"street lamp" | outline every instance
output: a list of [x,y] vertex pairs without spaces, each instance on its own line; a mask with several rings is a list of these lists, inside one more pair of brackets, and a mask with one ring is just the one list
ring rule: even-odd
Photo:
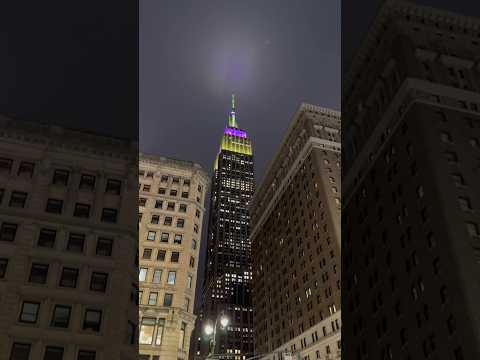
[[213,334],[209,341],[209,354],[207,358],[214,354],[215,350],[216,338],[217,327],[219,320],[220,322],[221,329],[225,329],[228,325],[229,324],[229,320],[227,316],[225,315],[223,311],[217,316],[213,327],[211,323],[207,323],[204,328],[204,331],[207,336],[211,336]]

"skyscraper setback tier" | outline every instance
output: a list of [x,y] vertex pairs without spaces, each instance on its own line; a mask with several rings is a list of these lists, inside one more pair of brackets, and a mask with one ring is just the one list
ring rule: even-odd
[[[232,109],[222,138],[220,150],[214,164],[208,233],[207,261],[203,296],[202,318],[204,323],[198,323],[200,339],[201,330],[207,321],[213,323],[222,311],[228,316],[230,323],[226,329],[217,331],[215,348],[210,350],[216,354],[234,354],[238,359],[253,353],[253,315],[251,299],[251,249],[249,237],[249,218],[248,205],[254,191],[254,174],[252,145],[247,133],[238,127],[236,120],[234,97],[232,100]],[[195,349],[196,355],[203,357],[209,353],[208,341],[202,341],[200,347]]]
[[479,281],[480,277],[479,154],[480,125],[479,20],[400,1],[386,1],[377,16],[345,79],[342,103],[344,139],[342,193],[343,198],[342,223],[342,314],[345,319],[342,330],[344,359],[442,359],[463,360],[480,358],[480,340]]

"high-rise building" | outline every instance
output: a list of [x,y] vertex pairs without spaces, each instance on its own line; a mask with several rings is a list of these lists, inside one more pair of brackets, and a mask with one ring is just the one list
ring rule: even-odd
[[479,191],[480,89],[479,55],[480,51],[480,20],[401,1],[387,1],[381,8],[345,76],[343,96],[344,174],[342,182],[343,200],[343,269],[342,311],[345,321],[343,325],[343,355],[345,359],[480,359],[480,264],[480,195]]
[[202,328],[208,322],[213,323],[222,312],[229,318],[229,325],[225,330],[217,330],[214,349],[209,349],[208,342],[204,341],[194,344],[195,354],[205,357],[210,351],[215,354],[228,354],[230,358],[243,359],[249,354],[253,354],[253,313],[251,297],[251,249],[249,235],[249,216],[248,205],[254,191],[254,168],[251,141],[244,130],[239,128],[236,119],[235,100],[232,96],[232,107],[229,117],[228,125],[224,131],[219,152],[215,160],[210,205],[205,279],[201,315],[203,321],[198,324],[198,337],[202,339]]
[[137,337],[138,309],[136,302],[138,286],[137,255],[138,242],[136,216],[138,146],[132,142],[59,127],[0,118],[0,359],[28,360],[33,359],[66,359],[85,360],[138,359]]
[[255,353],[266,359],[281,359],[280,354],[289,353],[300,359],[340,359],[341,251],[340,207],[341,193],[341,145],[340,112],[308,104],[301,104],[251,203],[251,233],[253,265],[253,290],[255,326]]
[[196,317],[193,313],[200,245],[206,193],[209,183],[208,175],[198,164],[188,161],[177,160],[153,155],[141,154],[139,164],[139,251],[140,261],[139,278],[140,282],[139,303],[140,308],[139,359],[150,360],[165,359],[169,360],[188,359],[190,340]]

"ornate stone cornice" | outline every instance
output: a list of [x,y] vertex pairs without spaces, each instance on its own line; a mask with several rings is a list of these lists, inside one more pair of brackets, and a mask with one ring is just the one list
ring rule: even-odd
[[130,161],[136,161],[138,144],[134,141],[101,135],[86,131],[76,130],[65,128],[59,126],[30,122],[16,120],[0,115],[0,140],[5,142],[26,143],[43,149],[72,152],[82,153],[98,157],[105,157]]

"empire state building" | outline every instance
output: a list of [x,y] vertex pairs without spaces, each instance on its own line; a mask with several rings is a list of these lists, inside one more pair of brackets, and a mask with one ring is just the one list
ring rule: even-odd
[[[252,269],[248,204],[254,192],[254,172],[252,144],[246,132],[238,127],[236,116],[235,97],[232,95],[232,103],[227,126],[224,130],[219,151],[214,164],[208,233],[205,281],[203,292],[202,323],[198,325],[203,327],[206,322],[212,323],[222,312],[229,318],[229,325],[224,329],[218,329],[216,333],[215,346],[209,350],[216,355],[226,354],[225,358],[234,359],[243,359],[253,352],[253,312],[251,296]],[[208,350],[208,346],[202,346],[202,357]]]

